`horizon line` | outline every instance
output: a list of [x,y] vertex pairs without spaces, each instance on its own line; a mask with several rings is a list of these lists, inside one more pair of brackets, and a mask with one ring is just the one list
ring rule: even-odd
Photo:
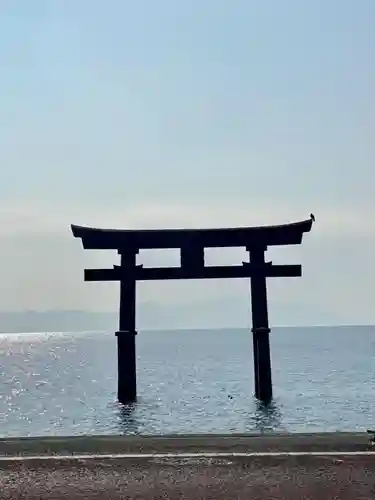
[[[225,327],[198,327],[190,328],[186,327],[168,328],[141,328],[136,331],[138,332],[148,333],[189,332],[211,332],[229,330],[238,330],[251,332],[251,327],[232,327],[229,326]],[[94,333],[112,333],[109,331],[100,329],[98,330],[93,330],[50,330],[42,331],[38,330],[22,331],[0,331],[0,336],[13,335],[44,334],[55,334]],[[325,328],[333,328],[337,329],[342,328],[375,328],[375,325],[371,324],[323,324],[319,325],[276,325],[271,327],[271,332],[273,328],[282,329],[302,329]]]

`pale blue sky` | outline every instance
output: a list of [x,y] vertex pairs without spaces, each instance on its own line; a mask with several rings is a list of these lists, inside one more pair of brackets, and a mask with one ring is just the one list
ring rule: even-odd
[[[112,264],[114,257],[86,256],[69,234],[69,222],[125,227],[259,224],[305,218],[313,210],[318,222],[300,249],[289,254],[305,267],[304,279],[286,280],[270,286],[271,299],[278,304],[298,300],[315,306],[317,324],[323,316],[335,322],[375,322],[369,294],[373,293],[375,274],[372,253],[375,242],[374,160],[375,100],[375,3],[371,0],[282,0],[203,0],[179,1],[73,0],[3,1],[0,18],[1,104],[0,142],[0,255],[1,309],[65,307],[116,309],[116,287],[82,283],[82,265],[94,262]],[[189,301],[198,296],[227,297],[243,296],[246,282],[148,285],[142,288],[143,300]],[[39,273],[48,260],[48,268]],[[354,274],[362,266],[360,277]]]

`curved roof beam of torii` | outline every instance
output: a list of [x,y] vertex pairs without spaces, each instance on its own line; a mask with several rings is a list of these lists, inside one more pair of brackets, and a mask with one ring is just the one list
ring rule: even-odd
[[310,218],[302,221],[278,225],[247,227],[199,229],[138,229],[134,230],[124,229],[105,229],[71,225],[73,236],[82,240],[83,247],[87,249],[114,249],[127,248],[136,250],[145,249],[178,248],[189,246],[206,248],[213,247],[233,247],[287,245],[293,245],[302,243],[303,234],[310,231],[315,220],[314,214],[310,214]]

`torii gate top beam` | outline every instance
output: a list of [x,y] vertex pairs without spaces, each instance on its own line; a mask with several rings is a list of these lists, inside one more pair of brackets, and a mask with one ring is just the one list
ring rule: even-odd
[[72,225],[73,237],[80,238],[85,249],[127,249],[131,250],[150,249],[159,249],[193,247],[207,248],[214,247],[253,247],[281,245],[292,245],[301,244],[304,232],[310,232],[314,218],[312,214],[309,219],[288,224],[264,226],[229,228],[199,229],[124,230],[95,228]]

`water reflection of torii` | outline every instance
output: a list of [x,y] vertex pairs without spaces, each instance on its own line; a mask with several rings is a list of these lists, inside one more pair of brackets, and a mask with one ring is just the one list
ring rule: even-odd
[[261,402],[257,402],[256,407],[255,413],[253,417],[255,425],[256,430],[262,433],[267,432],[280,432],[282,429],[282,413],[277,405],[274,401],[267,405]]
[[119,409],[118,415],[119,417],[119,425],[118,425],[120,433],[124,435],[134,435],[138,434],[139,427],[139,423],[136,418],[134,414],[136,408],[136,404],[128,404],[126,405],[122,405]]

